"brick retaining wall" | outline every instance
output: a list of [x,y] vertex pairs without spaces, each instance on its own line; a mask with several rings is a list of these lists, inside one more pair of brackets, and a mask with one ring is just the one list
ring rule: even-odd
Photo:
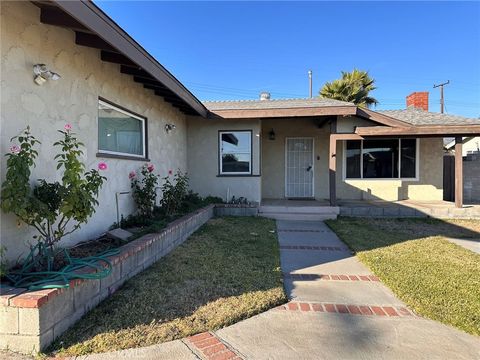
[[72,281],[69,288],[32,291],[4,286],[0,288],[0,348],[25,353],[34,353],[44,349],[56,338],[64,332],[77,321],[87,312],[113,293],[127,280],[147,268],[182,243],[201,226],[214,216],[214,205],[210,205],[175,221],[159,233],[146,235],[125,245],[120,248],[120,254],[110,258],[113,264],[112,272],[108,277],[98,280],[80,280]]

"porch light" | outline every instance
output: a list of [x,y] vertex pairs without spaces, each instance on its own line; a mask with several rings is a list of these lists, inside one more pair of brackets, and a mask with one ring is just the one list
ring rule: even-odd
[[172,131],[176,129],[176,125],[174,124],[166,124],[165,126],[165,130],[167,134],[168,134]]
[[275,133],[273,129],[274,128],[272,128],[269,133],[269,140],[275,140]]

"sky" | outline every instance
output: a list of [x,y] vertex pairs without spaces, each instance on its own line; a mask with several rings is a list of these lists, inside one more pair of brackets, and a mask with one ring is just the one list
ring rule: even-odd
[[354,68],[369,71],[378,88],[370,94],[381,102],[375,109],[401,109],[405,107],[405,97],[413,91],[430,91],[430,111],[440,112],[440,91],[432,85],[451,80],[444,88],[446,113],[480,118],[480,2],[231,2],[95,1],[101,8],[201,100],[257,99],[261,91],[270,91],[272,99],[308,97],[308,69],[313,70],[313,93],[315,97],[324,83],[340,77],[342,71],[350,71]]

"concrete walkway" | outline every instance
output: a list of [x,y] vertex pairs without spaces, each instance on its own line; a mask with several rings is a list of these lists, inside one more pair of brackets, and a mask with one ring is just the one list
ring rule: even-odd
[[277,226],[286,291],[290,299],[289,303],[215,332],[200,334],[190,338],[138,349],[131,349],[113,353],[88,355],[77,359],[101,360],[120,359],[251,359],[399,359],[480,359],[480,339],[440,323],[422,318],[414,314],[359,261],[323,222],[278,221]]

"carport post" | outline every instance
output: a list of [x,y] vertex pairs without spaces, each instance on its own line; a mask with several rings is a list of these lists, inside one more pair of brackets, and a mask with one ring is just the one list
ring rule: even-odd
[[459,208],[463,208],[463,166],[462,143],[462,137],[457,136],[455,139],[455,207]]

